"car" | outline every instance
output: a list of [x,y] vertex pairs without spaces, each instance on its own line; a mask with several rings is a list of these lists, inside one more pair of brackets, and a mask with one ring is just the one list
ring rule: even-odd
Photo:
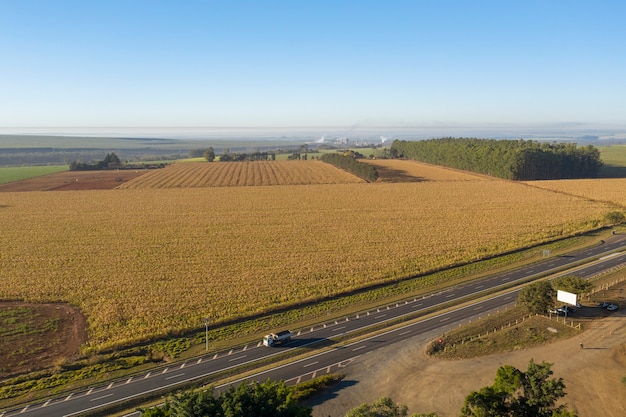
[[610,304],[605,302],[600,302],[599,305],[599,307],[603,308],[607,308]]
[[558,310],[560,309],[549,309],[548,312],[552,314],[562,314],[564,313]]
[[569,306],[565,306],[565,305],[557,309],[557,311],[563,314],[571,313],[575,312],[575,309]]
[[605,308],[610,311],[614,311],[618,309],[618,306],[614,304],[610,304]]

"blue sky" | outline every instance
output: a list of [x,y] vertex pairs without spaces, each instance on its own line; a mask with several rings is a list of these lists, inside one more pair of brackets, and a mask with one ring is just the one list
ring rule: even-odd
[[139,127],[194,126],[401,126],[552,125],[578,123],[586,125],[626,127],[626,1],[608,1],[364,1],[178,1],[140,0],[72,1],[0,0],[0,127],[117,126]]

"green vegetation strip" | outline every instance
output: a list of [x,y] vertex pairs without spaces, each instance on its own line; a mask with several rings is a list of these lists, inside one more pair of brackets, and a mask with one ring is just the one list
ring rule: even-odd
[[64,171],[68,171],[69,167],[66,165],[55,165],[53,166],[35,166],[13,167],[0,167],[0,184],[3,184],[50,174]]
[[465,359],[503,352],[516,350],[549,343],[561,338],[568,338],[580,333],[580,330],[553,319],[539,315],[530,315],[518,307],[487,317],[451,331],[431,343],[428,349],[428,353],[438,358],[453,359]]

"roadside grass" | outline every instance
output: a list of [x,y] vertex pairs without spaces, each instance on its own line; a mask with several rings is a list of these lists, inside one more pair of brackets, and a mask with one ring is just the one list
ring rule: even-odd
[[68,171],[69,167],[68,165],[54,165],[50,166],[32,166],[10,167],[0,167],[0,184],[8,183],[40,176],[52,174],[57,172]]
[[465,359],[509,351],[524,349],[535,346],[547,344],[559,339],[572,337],[581,333],[579,329],[542,315],[534,315],[530,316],[519,307],[515,307],[505,311],[482,319],[444,334],[441,338],[431,342],[426,351],[435,357],[445,359]]

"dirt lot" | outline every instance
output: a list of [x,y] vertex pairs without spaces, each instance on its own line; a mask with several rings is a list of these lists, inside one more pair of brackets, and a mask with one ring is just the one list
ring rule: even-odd
[[47,368],[71,359],[79,354],[81,345],[87,341],[87,321],[77,308],[64,304],[32,304],[15,301],[0,302],[0,316],[3,336],[0,342],[0,377],[5,378],[25,372]]
[[[553,363],[554,377],[563,377],[566,387],[566,402],[570,409],[576,409],[581,417],[594,417],[600,415],[611,417],[626,416],[626,385],[620,382],[622,377],[626,377],[626,311],[622,309],[592,323],[587,330],[581,332],[580,337],[574,337],[543,346],[467,360],[451,361],[430,358],[425,353],[425,346],[438,335],[410,339],[404,343],[382,348],[359,359],[344,370],[346,377],[340,385],[323,397],[313,399],[308,405],[313,407],[313,417],[342,417],[348,410],[366,402],[371,402],[387,395],[395,401],[407,405],[410,413],[424,412],[436,412],[440,417],[458,416],[466,396],[471,392],[493,383],[497,369],[503,365],[512,365],[525,371],[530,360]],[[580,341],[584,343],[584,350],[579,347]]]
[[104,170],[100,171],[66,171],[39,177],[32,178],[0,185],[0,192],[42,191],[61,191],[84,190],[103,190],[112,189],[132,179],[149,172],[149,170]]

